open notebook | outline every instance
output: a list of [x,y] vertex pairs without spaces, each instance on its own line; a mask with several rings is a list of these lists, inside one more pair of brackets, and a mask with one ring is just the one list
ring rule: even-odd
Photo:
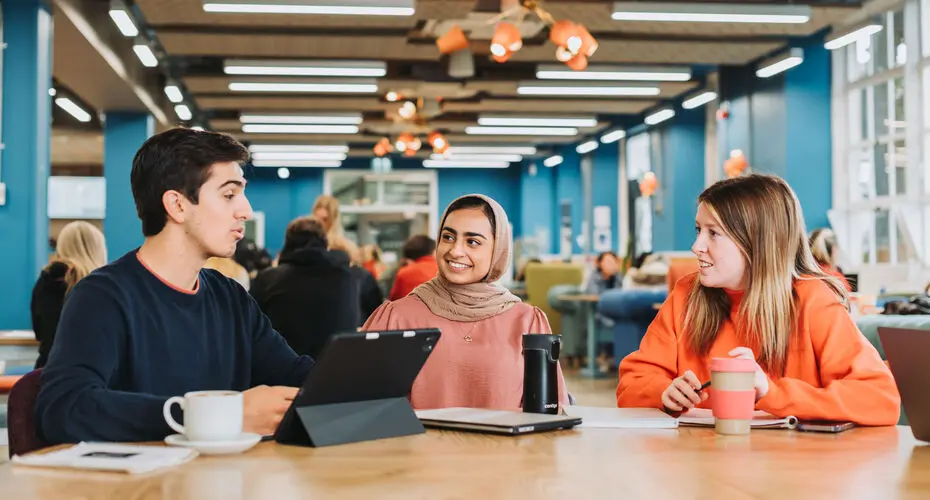
[[566,415],[582,418],[582,424],[578,427],[587,428],[616,428],[655,429],[673,429],[678,427],[678,420],[662,411],[654,408],[621,408],[576,406],[572,405],[563,408]]
[[[791,416],[780,418],[776,417],[764,411],[754,411],[751,427],[755,428],[784,429],[796,429],[798,422],[798,418]],[[715,425],[715,421],[711,409],[694,408],[683,414],[679,418],[679,424],[683,426],[704,426],[711,427]]]
[[198,452],[187,448],[83,442],[67,448],[40,454],[17,455],[11,458],[13,463],[26,466],[81,469],[120,472],[135,474],[148,472],[185,463],[198,456]]

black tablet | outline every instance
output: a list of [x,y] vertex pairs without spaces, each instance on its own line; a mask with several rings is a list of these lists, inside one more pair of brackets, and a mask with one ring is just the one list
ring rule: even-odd
[[330,338],[275,433],[274,439],[279,443],[315,446],[322,446],[419,433],[425,432],[408,401],[414,381],[441,336],[439,329],[356,332],[339,334]]

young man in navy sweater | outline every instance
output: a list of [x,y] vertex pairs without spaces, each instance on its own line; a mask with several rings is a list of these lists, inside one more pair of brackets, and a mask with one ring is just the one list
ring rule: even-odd
[[228,135],[178,128],[151,137],[139,150],[132,164],[131,187],[145,240],[142,246],[81,280],[68,294],[35,408],[39,437],[52,444],[83,441],[159,441],[172,432],[163,419],[163,405],[169,397],[199,390],[244,390],[244,431],[271,435],[314,363],[310,357],[295,355],[243,287],[215,271],[201,268],[211,256],[232,257],[252,210],[244,192],[245,182],[241,165],[250,156],[244,146]]

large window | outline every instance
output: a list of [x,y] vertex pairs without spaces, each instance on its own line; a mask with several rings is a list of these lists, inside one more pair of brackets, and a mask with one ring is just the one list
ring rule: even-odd
[[879,265],[920,265],[930,268],[930,176],[928,172],[927,152],[930,148],[930,129],[926,128],[930,114],[930,31],[930,0],[907,0],[902,8],[878,16],[873,20],[884,27],[881,31],[834,52],[834,104],[844,108],[834,113],[834,196],[834,208],[829,215],[840,241],[845,263],[853,269]]

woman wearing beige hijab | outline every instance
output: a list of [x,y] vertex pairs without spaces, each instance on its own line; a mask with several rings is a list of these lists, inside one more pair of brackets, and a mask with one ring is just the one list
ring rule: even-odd
[[[497,283],[509,265],[512,249],[511,229],[505,212],[497,202],[487,196],[474,194],[458,198],[450,204],[442,218],[436,252],[439,273],[437,277],[419,286],[407,297],[384,304],[372,314],[362,330],[391,330],[435,327],[441,330],[442,336],[413,386],[410,399],[416,409],[464,407],[517,410],[521,407],[523,376],[522,335],[526,333],[552,333],[546,315],[537,308],[526,304]],[[567,391],[560,371],[560,402],[568,404]]]

